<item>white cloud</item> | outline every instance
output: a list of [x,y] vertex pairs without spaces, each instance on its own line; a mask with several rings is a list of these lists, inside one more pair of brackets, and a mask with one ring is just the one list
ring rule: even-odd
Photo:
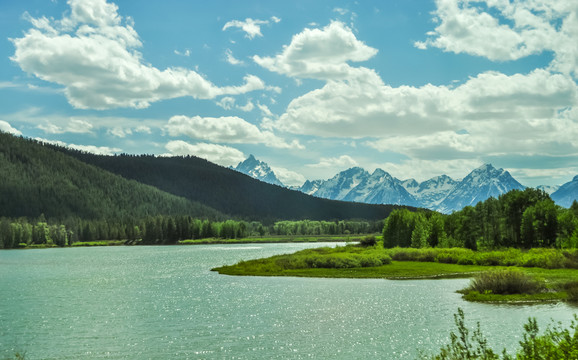
[[229,49],[227,49],[225,53],[227,62],[232,65],[242,65],[245,63],[241,60],[239,60],[234,57],[231,50]]
[[183,52],[177,51],[179,50],[174,50],[174,53],[177,55],[181,56],[190,57],[191,53],[188,49]]
[[[424,156],[445,148],[446,156],[487,151],[493,153],[509,151],[526,152],[535,149],[554,152],[558,148],[574,148],[578,145],[573,137],[578,132],[578,123],[574,108],[578,102],[578,91],[575,83],[566,76],[539,69],[526,75],[518,74],[510,76],[494,72],[482,73],[456,88],[428,85],[419,88],[406,86],[396,88],[383,84],[375,72],[367,70],[366,77],[347,81],[330,81],[322,88],[306,94],[292,101],[283,115],[273,124],[277,129],[298,134],[330,137],[379,138],[368,143],[377,149],[395,151],[410,155],[417,156],[416,148]],[[455,133],[463,128],[470,134],[465,136]]]
[[150,128],[150,127],[142,125],[141,125],[134,128],[118,126],[113,127],[112,129],[108,129],[107,132],[108,133],[112,135],[120,138],[124,138],[128,135],[132,135],[134,132],[138,133],[142,133],[151,134],[152,132]]
[[21,131],[18,130],[12,127],[8,122],[1,120],[0,121],[0,131],[7,133],[8,133],[19,136],[22,135]]
[[43,80],[64,86],[64,92],[71,105],[78,108],[105,109],[120,107],[146,108],[153,102],[165,99],[187,96],[200,99],[210,99],[223,95],[234,95],[265,88],[265,84],[258,77],[250,75],[246,76],[244,85],[221,87],[216,86],[195,71],[182,68],[170,68],[160,70],[146,63],[137,50],[142,44],[130,18],[124,19],[117,13],[118,6],[102,0],[69,0],[71,11],[59,21],[45,18],[36,19],[29,18],[33,26],[22,38],[11,39],[16,49],[11,59],[15,62],[26,72],[34,75]]
[[415,43],[416,48],[425,49],[432,46],[449,52],[462,53],[485,57],[491,60],[503,61],[514,60],[551,50],[555,54],[552,68],[557,71],[578,76],[578,44],[575,40],[578,35],[578,7],[575,2],[554,0],[532,1],[508,1],[486,0],[475,1],[453,0],[437,0],[436,4],[435,19],[438,24],[434,31],[429,32],[427,40]]
[[236,105],[236,101],[234,98],[230,97],[224,97],[215,103],[222,108],[226,110],[238,109],[245,112],[249,112],[253,110],[254,109],[254,105],[251,100],[248,100],[246,105],[240,106],[241,105]]
[[274,117],[274,115],[268,107],[264,104],[262,104],[258,103],[257,106],[261,111],[264,116],[270,117]]
[[297,78],[310,78],[326,80],[335,79],[342,79],[350,77],[352,72],[357,71],[346,63],[350,61],[356,62],[368,60],[376,54],[377,50],[364,44],[356,38],[351,29],[341,22],[335,21],[322,29],[306,29],[292,38],[291,44],[283,48],[283,52],[274,57],[262,57],[255,55],[252,60],[271,71]]
[[307,180],[302,174],[280,167],[271,167],[271,168],[280,181],[284,184],[290,186],[298,186],[303,184]]
[[47,133],[51,134],[74,133],[89,133],[93,130],[93,125],[89,122],[85,120],[79,119],[70,119],[65,127],[61,127],[49,122],[41,124],[36,127],[40,129]]
[[112,135],[120,138],[124,138],[128,135],[130,135],[132,134],[132,130],[129,128],[124,128],[119,126],[108,130],[108,133]]
[[216,118],[195,116],[191,117],[181,116],[172,116],[167,125],[168,135],[175,136],[185,135],[192,138],[197,139],[215,142],[228,143],[236,143],[263,144],[270,147],[279,148],[296,148],[300,149],[304,148],[296,140],[289,144],[269,131],[262,131],[256,126],[238,117],[224,117]]
[[339,157],[327,158],[321,158],[319,163],[305,165],[309,167],[324,168],[347,168],[351,167],[358,166],[358,163],[354,159],[347,155],[343,155]]
[[259,20],[255,19],[247,18],[243,21],[239,20],[232,20],[228,22],[223,26],[222,31],[224,31],[230,28],[238,28],[246,33],[246,37],[252,40],[256,37],[262,37],[261,29],[261,25],[268,25],[272,22],[274,23],[278,23],[282,20],[276,16],[272,16],[269,20]]
[[236,100],[232,97],[224,97],[215,103],[222,108],[226,110],[230,110],[235,106],[235,102]]
[[151,134],[152,132],[150,127],[143,125],[139,125],[134,128],[134,131],[138,133],[142,133]]
[[190,155],[199,157],[223,166],[233,166],[245,160],[245,155],[240,151],[231,147],[221,145],[202,143],[192,144],[179,140],[175,140],[166,144],[166,148],[171,154],[164,154],[167,156],[183,156]]
[[122,151],[121,149],[101,146],[89,145],[83,145],[71,144],[64,142],[56,140],[50,140],[42,138],[35,138],[35,140],[46,143],[69,148],[81,151],[83,151],[99,155],[113,155]]
[[237,108],[245,112],[249,112],[253,110],[254,109],[254,105],[251,100],[248,100],[246,105],[242,106],[237,106]]
[[222,29],[224,31],[230,28],[239,28],[245,32],[247,38],[252,39],[258,36],[263,36],[261,32],[261,25],[269,24],[269,20],[256,20],[248,18],[244,21],[236,20],[232,20],[226,23]]

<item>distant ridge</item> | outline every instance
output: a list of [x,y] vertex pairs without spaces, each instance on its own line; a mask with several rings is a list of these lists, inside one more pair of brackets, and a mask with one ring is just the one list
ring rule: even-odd
[[126,217],[142,218],[146,216],[167,215],[189,215],[201,218],[220,218],[224,215],[209,207],[162,191],[156,188],[130,180],[85,163],[55,148],[36,141],[0,132],[0,216],[16,218],[21,217],[37,218],[43,214],[46,218],[59,219],[77,218],[86,219],[120,219]]
[[157,157],[149,155],[123,155],[111,156],[97,155],[64,148],[55,148],[82,161],[113,173],[157,188],[171,194],[204,204],[229,216],[250,220],[268,221],[309,219],[314,220],[334,220],[357,219],[377,220],[384,219],[396,207],[391,205],[375,205],[331,200],[318,198],[293,190],[259,181],[237,171],[214,164],[206,160],[192,156],[182,157]]

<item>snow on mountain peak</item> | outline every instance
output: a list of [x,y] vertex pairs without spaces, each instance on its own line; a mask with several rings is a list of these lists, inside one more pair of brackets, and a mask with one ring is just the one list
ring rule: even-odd
[[234,169],[238,171],[261,181],[275,185],[284,186],[267,163],[258,160],[251,154],[247,159],[237,165]]

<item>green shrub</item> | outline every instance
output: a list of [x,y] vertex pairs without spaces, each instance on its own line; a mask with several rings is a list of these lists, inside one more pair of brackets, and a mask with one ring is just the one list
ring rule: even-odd
[[502,295],[509,294],[534,294],[543,291],[545,288],[545,282],[536,279],[518,270],[508,269],[504,270],[498,270],[483,272],[473,279],[471,281],[470,286],[465,290],[476,291],[483,293],[490,291],[494,294],[498,294]]
[[[530,318],[524,328],[523,339],[520,343],[520,347],[515,356],[516,360],[555,360],[578,359],[578,318],[576,314],[568,330],[557,326],[551,326],[547,328],[543,335],[539,335],[539,329],[535,318]],[[454,315],[455,323],[457,327],[458,333],[450,332],[451,343],[441,348],[439,354],[421,358],[435,360],[514,360],[504,349],[501,357],[489,347],[486,339],[481,332],[479,322],[471,336],[470,331],[465,325],[464,314],[462,310],[458,308],[458,314]]]
[[377,244],[377,240],[375,236],[373,235],[368,235],[370,236],[365,236],[364,238],[360,240],[360,245],[364,247],[367,247],[374,246]]

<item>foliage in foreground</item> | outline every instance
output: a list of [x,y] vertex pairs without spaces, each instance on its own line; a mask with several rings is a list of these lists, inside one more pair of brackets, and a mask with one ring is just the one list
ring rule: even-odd
[[462,309],[458,309],[458,313],[454,315],[454,318],[458,333],[450,332],[451,343],[441,348],[439,353],[430,357],[424,357],[424,359],[439,360],[497,360],[501,359],[508,360],[538,360],[555,359],[559,360],[570,359],[578,359],[578,319],[576,315],[569,328],[565,329],[558,326],[549,326],[543,335],[539,335],[539,329],[535,318],[530,318],[524,326],[524,335],[515,357],[509,356],[504,348],[501,358],[494,350],[489,347],[487,340],[481,332],[479,322],[471,335],[469,330],[465,325],[465,317]]

